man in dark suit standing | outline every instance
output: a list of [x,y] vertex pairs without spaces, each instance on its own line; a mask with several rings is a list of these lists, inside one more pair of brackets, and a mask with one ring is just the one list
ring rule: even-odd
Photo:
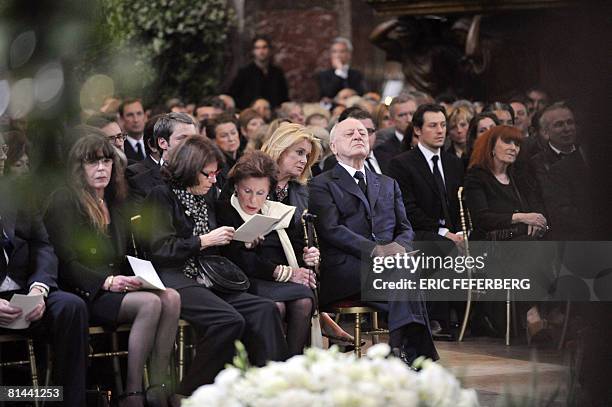
[[[373,256],[382,256],[405,252],[409,249],[414,235],[406,216],[398,184],[391,178],[373,173],[365,168],[364,162],[369,153],[368,132],[359,120],[349,118],[335,125],[330,134],[330,146],[338,161],[337,165],[331,170],[323,173],[312,180],[310,186],[309,208],[317,217],[322,257],[320,302],[324,305],[360,294],[361,252],[365,250]],[[390,301],[389,308],[390,345],[398,350],[403,360],[410,363],[421,354],[437,360],[437,353],[433,344],[427,323],[427,313],[421,301]]]
[[122,128],[128,134],[124,146],[124,151],[127,158],[132,161],[140,161],[146,158],[148,151],[143,139],[143,135],[146,117],[141,100],[133,98],[127,98],[119,107],[118,112]]
[[461,159],[442,150],[446,136],[446,116],[443,106],[425,103],[418,108],[412,120],[413,130],[419,141],[416,148],[402,153],[394,157],[389,164],[388,175],[396,180],[400,187],[407,216],[415,232],[415,240],[429,241],[450,239],[458,245],[462,245],[464,239],[455,233],[460,229],[459,206],[457,192],[463,181],[464,169]]
[[318,73],[317,77],[320,93],[320,98],[330,102],[341,89],[348,88],[355,90],[357,94],[362,95],[364,91],[364,81],[362,73],[355,69],[350,68],[351,56],[353,48],[351,42],[347,39],[342,37],[338,37],[333,40],[330,50],[330,57],[332,69],[325,70]]
[[283,70],[272,63],[271,42],[266,36],[256,35],[252,41],[252,49],[253,61],[239,70],[230,87],[229,94],[236,100],[236,106],[240,109],[244,109],[248,107],[256,100],[262,98],[266,99],[270,104],[273,109],[277,107],[282,103],[289,100],[287,84]]
[[[85,385],[88,336],[88,313],[84,301],[75,295],[59,290],[57,286],[57,260],[40,217],[26,207],[24,203],[28,195],[5,182],[0,182],[0,323],[3,327],[23,316],[22,309],[11,306],[9,302],[14,294],[35,295],[42,295],[46,300],[24,317],[32,323],[27,329],[16,331],[0,327],[0,333],[16,333],[49,338],[54,350],[54,383],[64,387],[63,406],[81,407],[85,405]],[[0,134],[0,149],[4,141]]]
[[402,146],[404,139],[408,134],[409,127],[412,121],[412,118],[418,106],[416,99],[406,96],[398,96],[393,99],[389,107],[390,117],[393,126],[378,132],[377,137],[377,144],[374,151],[379,160],[383,174],[387,174],[388,166],[392,158],[402,152]]

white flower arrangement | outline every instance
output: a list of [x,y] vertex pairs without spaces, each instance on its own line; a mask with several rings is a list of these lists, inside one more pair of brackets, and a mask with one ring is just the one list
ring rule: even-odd
[[355,407],[423,407],[428,406],[435,407],[456,406],[465,407],[480,406],[474,389],[462,389],[458,379],[440,365],[429,360],[418,361],[422,370],[416,373],[396,357],[387,357],[391,350],[385,343],[371,346],[364,358],[358,359],[352,354],[340,353],[335,346],[327,350],[312,348],[306,350],[304,355],[295,356],[285,362],[271,362],[263,368],[247,368],[243,361],[225,369],[216,377],[214,384],[202,386],[194,392],[192,396],[182,402],[182,407]]

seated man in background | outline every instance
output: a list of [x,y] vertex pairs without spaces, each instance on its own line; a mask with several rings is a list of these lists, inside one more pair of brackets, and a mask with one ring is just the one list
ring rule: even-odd
[[[317,225],[321,248],[321,285],[320,302],[323,307],[333,302],[354,297],[360,293],[361,250],[365,250],[375,256],[382,256],[403,253],[410,248],[414,234],[407,218],[398,184],[387,176],[375,174],[365,168],[365,160],[369,154],[368,131],[358,119],[349,118],[335,125],[331,132],[330,145],[338,161],[334,168],[314,178],[310,185],[309,207],[311,212],[317,215]],[[423,355],[434,360],[438,357],[427,322],[427,313],[423,301],[391,301],[388,305],[389,317],[390,345],[406,363],[411,364],[419,356]]]

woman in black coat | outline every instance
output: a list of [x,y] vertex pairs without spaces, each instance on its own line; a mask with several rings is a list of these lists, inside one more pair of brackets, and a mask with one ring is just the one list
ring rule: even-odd
[[471,214],[474,230],[471,237],[475,240],[504,240],[520,238],[538,238],[543,236],[547,229],[547,221],[541,210],[541,204],[523,181],[514,176],[511,165],[515,162],[519,152],[522,134],[513,127],[505,126],[496,126],[481,135],[476,142],[465,179],[465,190],[467,205]]
[[120,396],[120,405],[133,406],[143,406],[142,374],[147,358],[151,356],[150,371],[153,385],[146,395],[149,401],[166,407],[168,396],[165,387],[170,385],[168,367],[178,323],[180,304],[178,293],[172,289],[161,291],[143,291],[139,280],[134,277],[127,262],[128,233],[126,221],[122,215],[121,206],[125,191],[122,169],[117,154],[102,132],[96,129],[83,126],[80,130],[86,135],[78,140],[71,150],[68,161],[69,174],[68,187],[57,191],[53,194],[44,218],[46,228],[59,260],[59,281],[62,286],[81,296],[88,305],[92,323],[112,326],[122,323],[131,323],[128,347],[128,369],[125,393]]
[[278,310],[273,301],[240,291],[228,293],[213,290],[199,274],[198,258],[202,255],[220,255],[219,248],[230,243],[234,233],[234,228],[226,226],[217,227],[214,207],[209,200],[209,191],[215,182],[223,156],[210,140],[196,136],[187,139],[172,151],[162,171],[167,183],[154,188],[145,200],[143,208],[143,224],[148,226],[149,246],[151,258],[164,284],[177,290],[181,297],[181,317],[189,322],[197,334],[196,355],[177,392],[183,395],[189,395],[201,385],[212,383],[215,377],[234,356],[234,341],[239,340],[244,342],[252,362],[260,367],[269,360],[281,360],[285,358],[287,351]]
[[318,262],[319,252],[317,248],[307,248],[303,246],[303,239],[299,237],[297,227],[290,228],[296,208],[279,202],[267,200],[270,190],[274,188],[276,182],[277,164],[266,154],[259,151],[252,151],[240,158],[229,174],[230,184],[234,186],[235,192],[228,201],[220,201],[218,207],[218,220],[222,224],[238,228],[256,214],[282,218],[281,222],[254,247],[239,241],[234,241],[223,249],[224,254],[241,267],[249,276],[251,284],[249,292],[275,301],[281,312],[281,316],[287,321],[287,343],[291,355],[300,354],[307,342],[314,299],[312,289],[316,287],[316,280],[313,272],[305,266],[315,267]]
[[[476,141],[465,180],[465,199],[470,212],[474,230],[470,236],[471,240],[531,240],[540,238],[548,231],[547,221],[540,209],[541,205],[536,196],[523,180],[515,176],[512,167],[518,155],[523,137],[520,131],[512,126],[496,126],[482,134]],[[473,329],[480,321],[483,332],[496,336],[500,334],[494,326],[503,326],[503,308],[500,303],[486,302],[475,310]]]

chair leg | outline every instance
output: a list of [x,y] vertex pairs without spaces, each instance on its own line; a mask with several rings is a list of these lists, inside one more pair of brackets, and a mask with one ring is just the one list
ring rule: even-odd
[[354,345],[355,349],[354,351],[358,358],[361,358],[361,314],[356,312],[355,317],[354,338]]
[[[28,356],[29,360],[31,375],[32,382],[32,386],[35,388],[39,387],[38,379],[38,375],[36,362],[33,343],[32,339],[27,339]],[[38,400],[34,400],[34,406],[36,407],[40,406]]]
[[507,294],[506,305],[506,328],[505,341],[505,345],[508,346],[510,345],[510,336],[511,314],[511,307],[510,294],[509,290]]
[[[371,313],[372,319],[372,331],[377,332],[379,328],[378,321],[378,314],[377,312],[373,312]],[[380,339],[378,334],[374,334],[373,336],[372,334],[372,343],[374,344],[378,344]]]
[[178,380],[180,383],[183,379],[184,374],[185,352],[185,335],[184,326],[180,326],[178,330]]
[[[124,391],[122,382],[120,365],[119,356],[113,356],[113,370],[117,394],[123,394]],[[111,344],[113,352],[117,352],[119,347],[118,344],[118,336],[116,332],[111,333]]]
[[150,385],[149,375],[148,368],[148,364],[145,364],[143,371],[143,384],[145,389],[147,389]]
[[52,349],[50,344],[46,344],[46,365],[47,367],[45,375],[45,386],[50,386],[53,366]]
[[570,314],[571,308],[571,303],[570,301],[566,301],[565,314],[565,316],[561,333],[558,345],[558,350],[562,350],[564,345],[567,332]]
[[468,293],[465,311],[464,312],[464,316],[458,338],[458,342],[462,342],[464,337],[465,333],[469,320],[471,310],[472,300],[472,293],[469,289]]

